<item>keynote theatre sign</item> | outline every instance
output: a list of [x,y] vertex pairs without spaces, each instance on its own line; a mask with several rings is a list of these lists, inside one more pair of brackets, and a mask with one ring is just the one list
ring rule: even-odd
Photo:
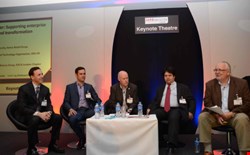
[[135,34],[145,34],[162,33],[179,33],[179,26],[178,15],[171,15],[167,16],[163,16],[145,17],[135,17]]

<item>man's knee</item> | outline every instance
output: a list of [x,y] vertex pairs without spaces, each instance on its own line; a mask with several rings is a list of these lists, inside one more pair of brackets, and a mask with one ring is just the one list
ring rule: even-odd
[[89,118],[95,115],[95,113],[92,109],[90,112],[89,110],[89,113],[87,117],[88,118]]
[[201,112],[198,118],[199,123],[200,122],[202,122],[207,119],[208,119],[208,117],[209,113],[207,112],[202,112],[202,114]]
[[69,124],[75,125],[74,124],[78,123],[78,121],[77,117],[73,116],[69,117]]
[[39,124],[41,119],[37,116],[33,116],[30,121],[29,124],[32,125],[38,125]]
[[236,115],[235,120],[236,123],[241,126],[245,126],[246,124],[250,123],[249,118],[247,115],[243,113],[240,113]]

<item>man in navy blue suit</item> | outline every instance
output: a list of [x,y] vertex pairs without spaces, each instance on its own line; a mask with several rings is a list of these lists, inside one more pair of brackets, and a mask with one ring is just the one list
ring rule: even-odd
[[63,108],[68,112],[69,122],[69,123],[71,127],[79,138],[79,142],[77,148],[78,149],[84,149],[84,145],[86,141],[86,137],[79,123],[81,121],[91,117],[94,115],[94,107],[97,102],[100,104],[101,100],[98,96],[92,85],[85,83],[86,75],[86,71],[84,67],[77,67],[75,70],[76,82],[73,83],[66,86],[66,89],[63,104]]

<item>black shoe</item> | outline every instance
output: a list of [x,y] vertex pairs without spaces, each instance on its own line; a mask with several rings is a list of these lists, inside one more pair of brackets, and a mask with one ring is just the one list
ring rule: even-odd
[[36,148],[34,147],[32,148],[28,148],[27,153],[27,155],[39,155],[39,153],[38,153]]
[[61,148],[60,148],[55,144],[53,145],[49,145],[48,150],[48,152],[63,153],[65,153],[65,150]]
[[175,150],[175,147],[169,147],[168,150],[168,155],[174,154]]
[[86,142],[82,139],[80,139],[77,145],[77,149],[80,150],[81,149],[85,149],[85,145],[84,147],[85,143]]
[[170,155],[174,154],[176,147],[176,145],[172,143],[168,143],[168,147],[167,151],[168,155]]

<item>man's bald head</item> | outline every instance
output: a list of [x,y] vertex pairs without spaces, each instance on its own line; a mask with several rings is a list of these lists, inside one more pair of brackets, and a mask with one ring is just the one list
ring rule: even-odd
[[119,70],[118,77],[118,81],[119,81],[121,86],[125,88],[128,86],[129,80],[128,73],[126,71],[122,70],[120,72]]

